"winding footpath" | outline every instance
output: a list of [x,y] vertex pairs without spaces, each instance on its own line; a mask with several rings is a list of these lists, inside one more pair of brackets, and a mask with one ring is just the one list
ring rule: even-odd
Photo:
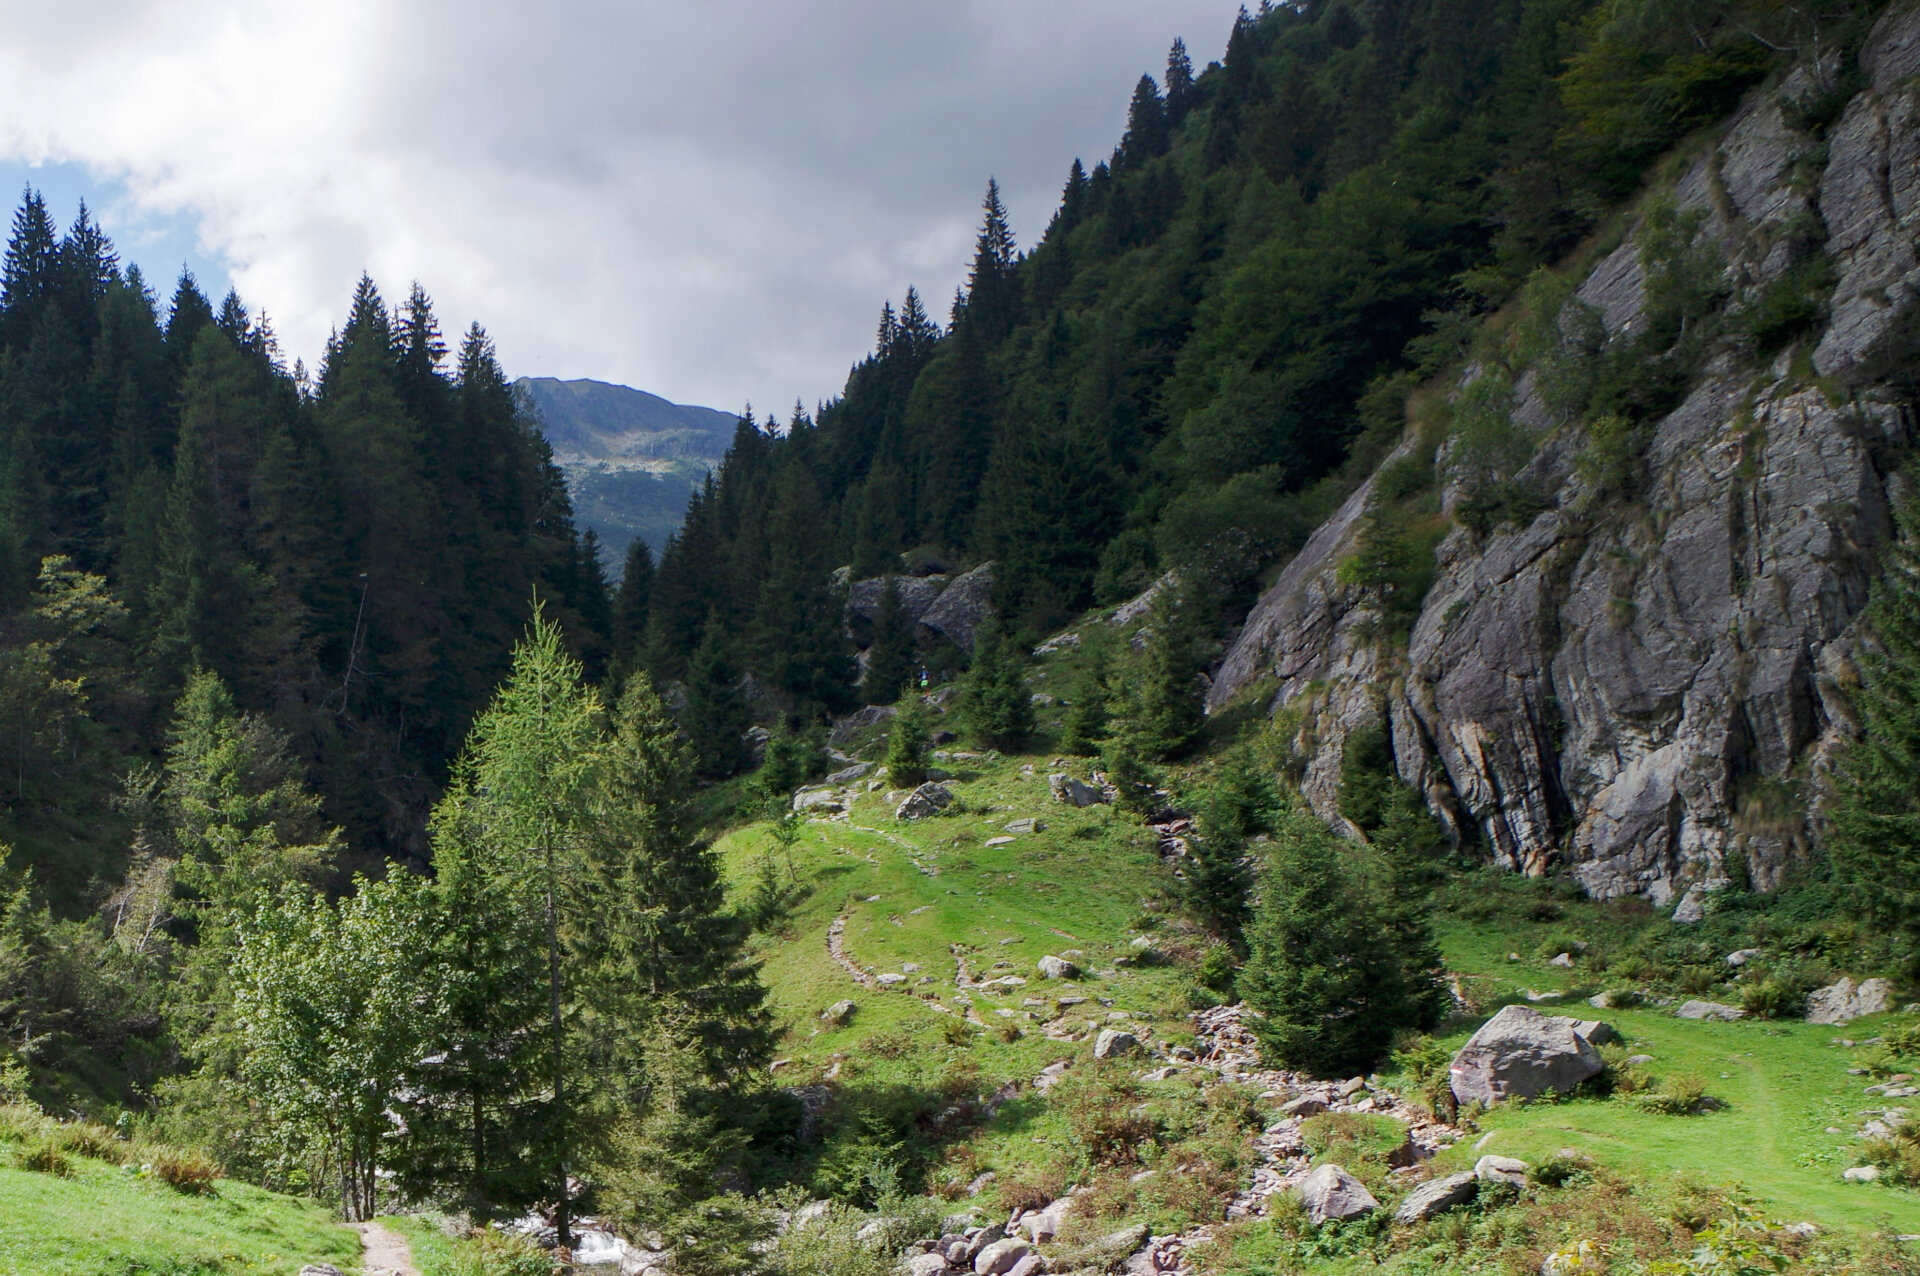
[[357,1225],[363,1248],[363,1276],[421,1276],[413,1264],[410,1246],[404,1237],[376,1222],[368,1222]]

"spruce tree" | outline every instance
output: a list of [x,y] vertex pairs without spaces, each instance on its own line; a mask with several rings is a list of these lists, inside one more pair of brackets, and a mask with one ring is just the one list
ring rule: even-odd
[[1183,40],[1176,37],[1169,51],[1165,79],[1165,100],[1168,124],[1176,129],[1193,104],[1195,81],[1191,60]]
[[1165,105],[1151,75],[1143,75],[1137,84],[1130,105],[1127,130],[1120,145],[1119,153],[1127,169],[1137,168],[1165,152],[1169,139]]
[[972,662],[962,682],[961,713],[970,735],[981,745],[1006,751],[1018,750],[1033,732],[1034,723],[1030,692],[1025,681],[1026,651],[1007,635],[997,613],[990,613],[975,632]]
[[756,969],[745,957],[746,928],[727,908],[721,866],[711,847],[697,840],[691,811],[693,760],[645,673],[633,675],[614,711],[594,801],[596,815],[587,847],[594,904],[573,938],[580,960],[594,966],[603,1021],[617,1022],[626,1039],[606,1041],[608,1065],[641,1064],[647,1038],[670,1027],[675,1040],[697,1052],[705,1084],[736,1083],[771,1056],[770,1022]]
[[685,704],[679,717],[694,754],[696,771],[703,776],[720,780],[744,769],[750,759],[744,733],[751,724],[751,715],[738,689],[739,676],[718,617],[709,621],[706,631],[692,657],[687,674]]
[[637,536],[628,545],[620,584],[614,597],[612,612],[613,651],[623,668],[633,668],[646,630],[655,570],[653,556],[645,540]]
[[1111,629],[1104,624],[1094,622],[1083,626],[1077,666],[1067,692],[1067,706],[1063,716],[1060,746],[1063,751],[1082,756],[1091,756],[1099,753],[1101,743],[1109,733],[1109,683],[1113,662]]
[[1159,589],[1148,613],[1144,646],[1123,684],[1124,731],[1147,760],[1165,761],[1177,756],[1191,745],[1204,721],[1204,689],[1199,677],[1202,667],[1200,640],[1203,629],[1201,596],[1196,589],[1170,581]]
[[877,705],[893,704],[915,675],[917,648],[914,640],[913,623],[903,612],[898,579],[890,574],[886,579],[875,613],[873,638],[868,650],[868,660],[864,683],[866,703]]
[[1379,873],[1366,865],[1364,848],[1347,848],[1312,814],[1290,813],[1281,819],[1258,886],[1259,901],[1245,930],[1250,954],[1236,984],[1249,1005],[1261,1013],[1253,1028],[1270,1063],[1323,1076],[1341,1076],[1370,1070],[1383,1057],[1398,1031],[1431,1029],[1438,1021],[1447,997],[1424,911],[1417,903],[1391,898]]
[[897,789],[913,789],[926,781],[930,747],[930,716],[922,697],[916,693],[908,693],[890,723],[884,760],[889,785]]
[[1855,699],[1859,736],[1842,757],[1828,803],[1826,842],[1834,872],[1868,918],[1886,930],[1920,937],[1920,742],[1920,542],[1920,502],[1907,495],[1895,509],[1900,535],[1888,550],[1866,614],[1859,655],[1860,687]]

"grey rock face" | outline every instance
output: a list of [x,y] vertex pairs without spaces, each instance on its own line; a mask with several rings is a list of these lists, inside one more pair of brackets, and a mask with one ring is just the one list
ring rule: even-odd
[[986,563],[954,579],[918,619],[923,626],[948,639],[963,650],[972,651],[974,632],[990,611],[993,563]]
[[839,791],[830,788],[801,789],[794,794],[791,805],[795,812],[837,813],[845,809]]
[[[902,614],[910,621],[919,621],[949,585],[949,578],[943,574],[923,577],[896,576]],[[846,606],[847,616],[871,623],[875,620],[887,578],[877,577],[853,582],[849,586]]]
[[1451,1090],[1458,1102],[1478,1101],[1488,1108],[1507,1098],[1531,1098],[1549,1092],[1564,1093],[1603,1070],[1604,1064],[1595,1045],[1576,1030],[1577,1020],[1545,1015],[1524,1006],[1511,1005],[1504,1008],[1476,1032],[1456,1055],[1450,1067]]
[[1471,1201],[1477,1194],[1480,1180],[1474,1172],[1467,1171],[1432,1180],[1414,1189],[1402,1202],[1395,1214],[1395,1221],[1404,1224],[1419,1223]]
[[1813,1024],[1830,1025],[1843,1024],[1867,1015],[1884,1013],[1892,1009],[1891,986],[1886,980],[1877,978],[1864,980],[1857,987],[1850,978],[1842,978],[1833,985],[1817,990],[1808,997],[1806,1021]]
[[1337,1164],[1324,1164],[1314,1170],[1298,1184],[1296,1190],[1312,1221],[1318,1226],[1332,1220],[1342,1220],[1361,1216],[1379,1208],[1379,1203],[1362,1183]]
[[[1874,348],[1920,293],[1920,102],[1906,78],[1920,62],[1920,15],[1908,9],[1881,18],[1861,54],[1867,82],[1830,133],[1817,184],[1795,176],[1822,155],[1821,140],[1794,130],[1780,103],[1812,87],[1803,68],[1778,89],[1751,99],[1672,190],[1739,298],[1750,297],[1796,262],[1791,226],[1823,218],[1840,281],[1813,362],[1821,373],[1859,387],[1851,403],[1794,375],[1786,358],[1765,369],[1728,350],[1701,367],[1685,400],[1648,428],[1643,472],[1626,500],[1594,490],[1582,422],[1558,417],[1529,371],[1515,382],[1511,417],[1533,437],[1535,456],[1516,476],[1544,505],[1532,519],[1476,532],[1459,526],[1437,548],[1434,577],[1404,651],[1381,640],[1376,598],[1337,579],[1366,513],[1372,485],[1364,485],[1311,538],[1253,610],[1215,677],[1208,704],[1217,710],[1259,683],[1273,687],[1272,709],[1298,713],[1305,792],[1317,812],[1337,827],[1340,758],[1355,731],[1385,729],[1399,770],[1450,830],[1476,830],[1503,866],[1536,873],[1563,856],[1593,896],[1645,895],[1683,921],[1699,916],[1704,893],[1727,883],[1726,858],[1743,854],[1757,888],[1772,889],[1812,841],[1807,812],[1769,808],[1752,794],[1821,763],[1851,728],[1839,686],[1850,677],[1850,633],[1891,532],[1886,468],[1908,433],[1899,410],[1859,376]],[[1637,329],[1646,306],[1645,242],[1638,228],[1584,280],[1576,296],[1610,335]],[[1449,508],[1459,492],[1442,464]]]

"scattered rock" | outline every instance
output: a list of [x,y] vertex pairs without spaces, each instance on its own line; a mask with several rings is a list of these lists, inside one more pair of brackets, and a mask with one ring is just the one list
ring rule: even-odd
[[1365,1078],[1361,1077],[1354,1077],[1341,1084],[1338,1090],[1340,1097],[1344,1099],[1350,1099],[1356,1094],[1368,1088]]
[[984,843],[986,847],[993,848],[1012,844],[1018,840],[1014,836],[997,836],[986,839]]
[[1044,821],[1034,817],[1026,817],[1009,821],[1004,827],[1008,833],[1016,835],[1026,835],[1044,831],[1047,827]]
[[[836,721],[829,736],[830,742],[835,745],[850,744],[861,731],[890,720],[897,712],[897,707],[892,705],[880,706],[870,705]],[[764,729],[756,729],[761,731],[760,743],[764,746],[767,735]]]
[[1731,1021],[1744,1018],[1746,1014],[1743,1008],[1726,1004],[1697,1000],[1689,1000],[1682,1003],[1675,1013],[1678,1018],[1689,1020],[1709,1020]]
[[1077,808],[1083,808],[1107,802],[1107,798],[1104,792],[1065,774],[1057,773],[1048,776],[1049,787],[1055,800],[1069,804]]
[[1761,955],[1762,950],[1755,948],[1747,948],[1730,953],[1724,958],[1727,965],[1737,968],[1745,965],[1754,958]]
[[1671,919],[1676,924],[1688,925],[1697,923],[1704,918],[1703,893],[1696,889],[1688,891],[1674,910]]
[[905,974],[888,972],[877,975],[875,983],[883,987],[892,987],[902,985],[908,982],[908,978]]
[[1892,1007],[1891,986],[1886,979],[1866,979],[1856,986],[1851,979],[1844,977],[1834,984],[1809,994],[1805,1021],[1812,1024],[1839,1025],[1864,1016],[1888,1012]]
[[811,788],[801,790],[795,793],[792,799],[792,809],[797,812],[812,811],[826,813],[836,813],[846,809],[839,792],[830,788]]
[[904,1264],[904,1271],[910,1276],[945,1276],[954,1270],[947,1261],[943,1253],[929,1252],[911,1256]]
[[835,1026],[846,1026],[851,1020],[857,1009],[856,1003],[850,1000],[841,1000],[828,1007],[820,1016],[825,1021]]
[[1475,1172],[1467,1171],[1432,1180],[1416,1188],[1405,1198],[1395,1214],[1395,1221],[1404,1224],[1419,1223],[1471,1201],[1477,1194],[1480,1180]]
[[980,1250],[973,1262],[973,1269],[977,1276],[1007,1276],[1020,1261],[1033,1253],[1031,1246],[1025,1241],[1011,1238],[994,1241]]
[[1880,1169],[1876,1166],[1857,1166],[1843,1170],[1843,1179],[1850,1182],[1874,1182],[1880,1177]]
[[1571,953],[1563,952],[1550,959],[1548,964],[1555,967],[1570,969],[1575,965],[1575,960]]
[[1072,979],[1079,976],[1079,969],[1074,963],[1056,955],[1047,955],[1040,958],[1037,964],[1040,974],[1047,979]]
[[1475,1164],[1474,1175],[1482,1182],[1500,1182],[1518,1186],[1525,1186],[1528,1164],[1517,1158],[1494,1155],[1488,1155],[1480,1158]]
[[1597,1047],[1620,1041],[1620,1034],[1609,1024],[1596,1020],[1582,1020],[1576,1022],[1574,1031]]
[[1337,1164],[1324,1164],[1314,1170],[1295,1188],[1315,1225],[1361,1216],[1378,1208],[1379,1203],[1361,1182]]
[[1301,1096],[1282,1105],[1280,1111],[1285,1117],[1302,1118],[1317,1115],[1326,1111],[1328,1106],[1326,1100],[1312,1096]]
[[928,782],[915,789],[903,800],[895,813],[898,819],[910,821],[931,817],[952,804],[954,797],[950,791],[938,783]]
[[1093,1053],[1095,1058],[1104,1060],[1122,1057],[1139,1048],[1139,1040],[1133,1034],[1115,1029],[1103,1029],[1097,1037]]
[[342,1272],[335,1266],[328,1264],[308,1264],[299,1269],[298,1276],[343,1276]]
[[1548,1016],[1523,1006],[1511,1005],[1504,1008],[1477,1031],[1454,1057],[1450,1070],[1452,1092],[1459,1102],[1478,1101],[1489,1108],[1506,1098],[1532,1098],[1547,1092],[1564,1093],[1603,1070],[1604,1064],[1595,1045],[1577,1031],[1575,1019]]

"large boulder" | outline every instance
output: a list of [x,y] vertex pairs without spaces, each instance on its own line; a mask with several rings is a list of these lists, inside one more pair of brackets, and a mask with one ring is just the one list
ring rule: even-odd
[[821,1013],[821,1019],[836,1027],[846,1026],[851,1020],[857,1009],[856,1003],[850,1000],[842,1000],[834,1003]]
[[1522,1187],[1526,1185],[1528,1166],[1526,1162],[1517,1158],[1495,1155],[1485,1155],[1475,1163],[1474,1175],[1482,1182],[1497,1182]]
[[1471,1201],[1478,1193],[1479,1177],[1471,1170],[1428,1181],[1411,1191],[1395,1213],[1395,1221],[1404,1224],[1419,1223]]
[[1026,1241],[1013,1238],[1006,1238],[994,1242],[981,1249],[974,1260],[973,1267],[976,1276],[1003,1276],[1034,1251]]
[[1115,1029],[1104,1029],[1098,1035],[1094,1049],[1094,1058],[1103,1060],[1118,1058],[1131,1053],[1139,1047],[1139,1040],[1132,1034]]
[[953,580],[919,618],[921,624],[966,651],[972,651],[974,633],[991,610],[992,574],[993,564],[989,562]]
[[1683,1002],[1674,1012],[1677,1018],[1689,1020],[1709,1020],[1732,1021],[1744,1018],[1746,1013],[1742,1007],[1696,999]]
[[1604,1064],[1594,1043],[1579,1032],[1579,1022],[1567,1017],[1549,1016],[1524,1006],[1512,1005],[1505,1007],[1477,1031],[1455,1056],[1450,1071],[1452,1092],[1459,1102],[1477,1101],[1489,1108],[1508,1098],[1532,1098],[1545,1093],[1564,1093],[1604,1070]]
[[1343,1220],[1360,1216],[1379,1208],[1379,1203],[1362,1183],[1337,1164],[1324,1164],[1315,1169],[1300,1182],[1296,1190],[1312,1221],[1317,1225],[1334,1220]]
[[1048,784],[1054,799],[1078,808],[1082,808],[1107,802],[1107,798],[1104,792],[1068,775],[1057,773],[1048,776]]
[[1071,979],[1078,976],[1079,968],[1072,962],[1058,956],[1049,954],[1040,958],[1037,965],[1041,976],[1050,979]]
[[950,790],[935,782],[928,782],[914,789],[901,803],[896,812],[897,819],[911,821],[931,817],[952,804],[954,797]]
[[1891,1009],[1891,985],[1886,979],[1873,978],[1865,980],[1856,986],[1851,979],[1844,977],[1834,984],[1815,991],[1808,998],[1806,1021],[1811,1024],[1836,1025],[1869,1015],[1883,1013]]
[[[901,614],[910,621],[919,621],[945,590],[949,582],[948,577],[941,575],[918,576],[894,576],[897,586]],[[871,624],[876,620],[887,577],[874,577],[852,582],[849,587],[846,608],[849,619]]]

